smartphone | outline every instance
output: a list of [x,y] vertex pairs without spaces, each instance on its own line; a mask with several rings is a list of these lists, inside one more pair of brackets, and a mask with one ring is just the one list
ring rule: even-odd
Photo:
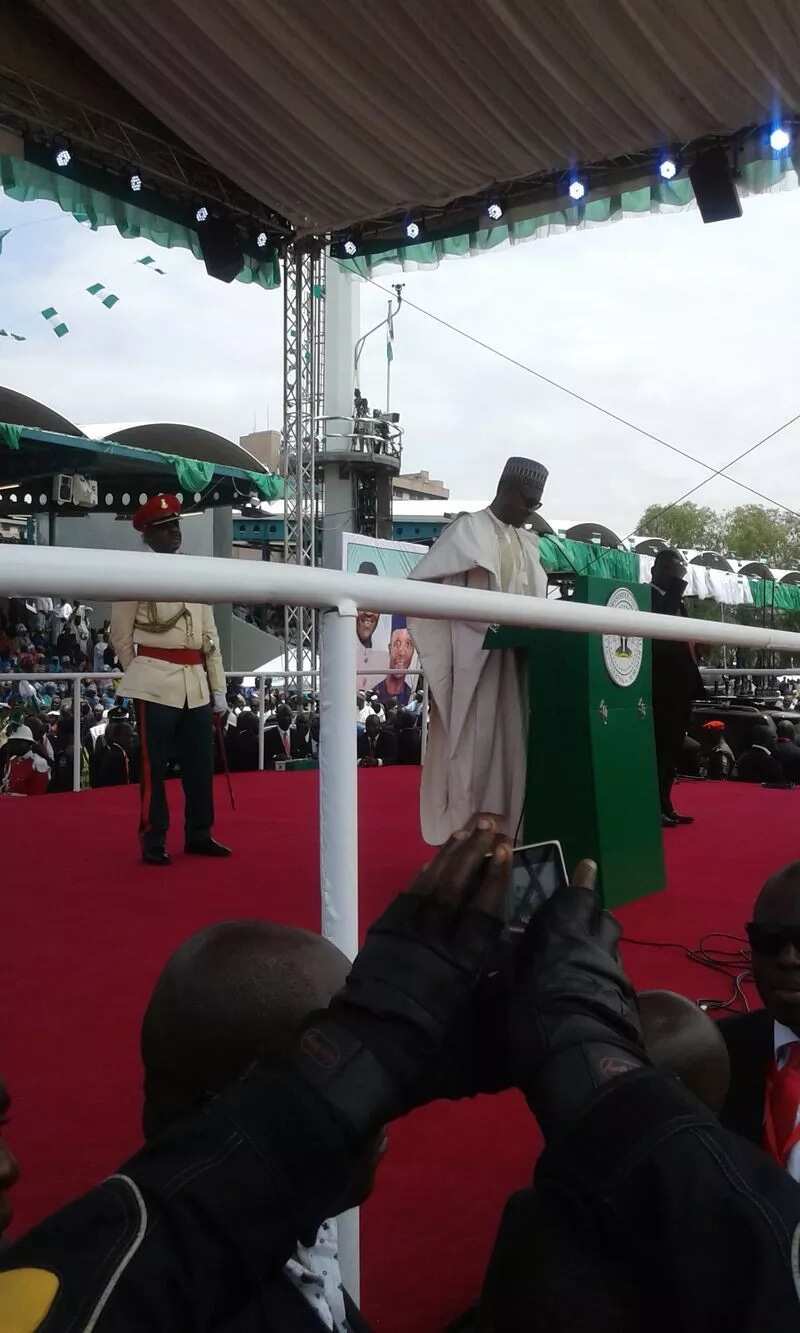
[[506,908],[507,929],[516,932],[523,932],[534,914],[558,889],[567,885],[568,881],[561,844],[555,840],[514,848],[512,860],[511,881]]

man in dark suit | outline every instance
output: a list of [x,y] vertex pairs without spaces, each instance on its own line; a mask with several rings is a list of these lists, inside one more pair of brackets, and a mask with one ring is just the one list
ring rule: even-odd
[[786,781],[783,770],[774,752],[774,738],[771,729],[763,723],[759,723],[750,730],[749,747],[739,755],[733,777],[738,781],[754,783],[780,783]]
[[800,783],[800,747],[797,743],[794,725],[788,718],[777,722],[777,743],[775,751],[775,755],[781,767],[784,779],[795,784]]
[[787,1168],[794,1178],[800,1180],[800,1148],[794,1141],[800,1115],[800,906],[800,860],[784,867],[766,882],[756,902],[752,922],[746,927],[751,946],[753,975],[765,1009],[719,1023],[728,1048],[731,1067],[730,1089],[720,1117],[724,1126],[759,1144],[763,1143],[774,1158]]
[[[690,643],[652,640],[652,701],[659,788],[663,827],[693,823],[692,817],[676,814],[672,803],[671,792],[684,738],[689,724],[693,698],[704,696],[704,686],[695,659],[693,647]],[[686,587],[686,565],[678,551],[670,548],[658,553],[652,569],[652,609],[654,613],[687,616],[687,610],[681,597]]]
[[376,713],[371,713],[365,720],[363,732],[359,732],[357,742],[358,767],[376,767],[397,764],[397,737],[393,730],[383,725]]
[[[142,1026],[141,1048],[144,1071],[143,1131],[148,1143],[170,1129],[239,1077],[259,1058],[267,1068],[286,1062],[300,1027],[311,1011],[323,1009],[344,983],[351,967],[346,957],[327,940],[310,932],[261,920],[239,920],[208,926],[186,940],[169,959],[151,995]],[[298,1238],[296,1250],[282,1269],[272,1272],[266,1265],[261,1282],[243,1278],[241,1309],[237,1318],[225,1324],[225,1333],[315,1333],[346,1327],[354,1333],[369,1333],[359,1311],[342,1288],[337,1251],[336,1219],[322,1223],[316,1235]],[[341,1211],[362,1202],[372,1190],[375,1174],[388,1140],[382,1130],[360,1154],[351,1192],[341,1203]]]
[[264,743],[265,768],[274,769],[276,761],[310,758],[311,750],[307,719],[298,717],[299,726],[294,722],[291,708],[286,703],[280,703],[276,710],[276,723],[265,730]]

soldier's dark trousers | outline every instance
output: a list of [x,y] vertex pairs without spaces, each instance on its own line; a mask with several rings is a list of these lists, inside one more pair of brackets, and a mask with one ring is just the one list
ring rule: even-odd
[[140,771],[141,815],[139,832],[143,850],[164,849],[169,822],[169,812],[165,788],[165,775],[171,760],[178,759],[185,800],[185,841],[189,843],[203,840],[209,836],[214,820],[213,795],[213,718],[211,704],[195,708],[175,708],[147,701],[136,700],[140,745]]

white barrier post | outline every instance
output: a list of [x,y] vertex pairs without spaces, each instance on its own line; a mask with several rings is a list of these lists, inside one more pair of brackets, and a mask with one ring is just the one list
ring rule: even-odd
[[265,720],[265,676],[262,672],[259,678],[259,717],[258,740],[258,771],[264,771],[264,742]]
[[[319,758],[321,930],[351,960],[358,950],[357,750],[354,703],[357,659],[355,621],[357,610],[354,602],[343,602],[322,615]],[[343,1284],[358,1305],[360,1290],[359,1213],[354,1208],[338,1218],[338,1242]]]
[[72,788],[74,792],[79,792],[81,788],[82,723],[81,712],[81,678],[79,674],[73,681],[73,696],[72,700],[73,714],[73,777]]

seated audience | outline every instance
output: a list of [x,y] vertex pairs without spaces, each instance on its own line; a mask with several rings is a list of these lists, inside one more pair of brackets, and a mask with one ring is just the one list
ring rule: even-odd
[[358,767],[377,767],[397,763],[397,739],[395,733],[382,724],[377,714],[372,713],[365,721],[363,734],[359,734],[357,740]]
[[139,780],[138,765],[139,756],[137,739],[130,721],[126,716],[115,716],[109,718],[105,734],[97,743],[94,764],[94,780],[96,786],[125,785]]
[[775,749],[775,755],[781,768],[785,780],[795,784],[800,782],[800,747],[797,743],[794,724],[787,718],[778,722],[777,727],[777,743]]
[[774,753],[774,734],[760,722],[751,730],[749,747],[739,755],[734,774],[736,780],[749,783],[780,782],[784,780],[783,771]]
[[259,720],[256,714],[248,710],[241,711],[236,720],[236,725],[227,729],[225,735],[225,742],[229,766],[232,771],[255,771],[258,767],[259,739]]
[[276,761],[289,760],[296,757],[292,749],[292,712],[288,704],[282,702],[277,705],[275,712],[275,723],[265,729],[264,744],[265,768],[274,769]]

